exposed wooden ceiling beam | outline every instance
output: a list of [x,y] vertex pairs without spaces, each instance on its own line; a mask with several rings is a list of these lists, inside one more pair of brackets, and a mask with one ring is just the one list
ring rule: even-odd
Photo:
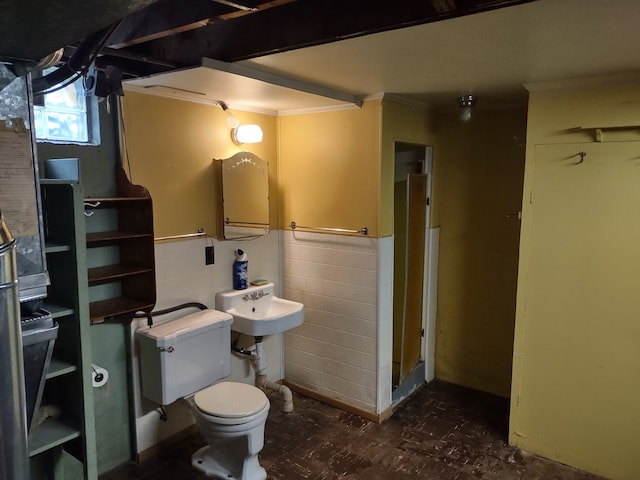
[[276,7],[278,7],[299,0],[270,0],[272,1],[262,2],[253,9],[249,11],[239,10],[225,14],[221,15],[211,19],[211,21],[222,20],[228,20],[241,17],[251,13],[255,13]]
[[212,1],[235,8],[238,10],[253,12],[257,10],[257,8],[241,4],[237,2],[233,2],[229,0],[212,0]]
[[406,0],[401,3],[384,0],[305,0],[290,3],[227,21],[213,21],[201,28],[156,40],[140,46],[138,51],[159,58],[195,65],[204,57],[233,62],[279,52],[395,29],[447,19],[530,2],[534,0]]
[[455,0],[430,0],[432,4],[438,13],[447,13],[456,9],[456,4]]
[[297,0],[275,0],[271,1],[257,0],[244,0],[240,3],[223,0],[182,0],[177,7],[175,0],[159,0],[158,2],[143,10],[125,18],[120,27],[112,36],[109,46],[113,48],[121,48],[147,42],[169,36],[203,27],[214,21],[234,19],[286,4]]
[[224,6],[208,0],[184,0],[179,3],[171,0],[159,0],[154,4],[125,18],[118,29],[112,36],[109,44],[110,48],[120,48],[145,42],[182,32],[201,27],[206,25],[211,17],[234,10],[232,7]]
[[98,0],[68,0],[62,1],[40,0],[9,0],[0,2],[2,9],[0,16],[0,58],[4,57],[32,61],[37,61],[61,48],[77,43],[87,36],[153,3],[156,0],[111,0],[107,2]]

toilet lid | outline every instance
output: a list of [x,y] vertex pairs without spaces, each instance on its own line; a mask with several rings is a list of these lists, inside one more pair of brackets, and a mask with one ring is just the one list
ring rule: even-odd
[[268,399],[264,393],[256,387],[248,384],[233,382],[221,382],[198,392],[194,397],[194,402],[198,409],[206,414],[219,417],[234,418],[244,417],[252,415],[262,410],[268,403]]

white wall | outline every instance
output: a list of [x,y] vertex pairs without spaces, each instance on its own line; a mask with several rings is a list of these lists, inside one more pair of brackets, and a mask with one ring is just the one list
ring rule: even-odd
[[305,319],[303,325],[285,333],[285,375],[287,380],[321,394],[369,412],[377,412],[378,390],[377,368],[378,274],[378,239],[365,237],[283,231],[282,245],[284,297],[301,302],[305,305]]
[[[188,302],[200,302],[211,308],[215,308],[215,292],[232,289],[232,266],[234,259],[233,251],[238,248],[245,250],[249,258],[249,279],[263,278],[275,281],[277,293],[281,284],[279,277],[279,231],[248,241],[219,241],[207,238],[202,238],[166,243],[155,243],[157,299],[155,311]],[[135,405],[137,452],[143,452],[155,444],[181,431],[193,423],[191,411],[183,402],[178,401],[167,407],[168,422],[160,422],[156,404],[147,400],[141,395],[138,351],[134,339],[133,352],[133,386]],[[283,378],[282,339],[279,335],[265,338],[264,342],[268,376],[272,381]],[[247,358],[232,355],[232,374],[226,379],[252,384],[254,380],[254,371]],[[158,324],[195,311],[190,309],[154,318],[154,323]],[[205,249],[206,245],[214,245],[215,264],[205,266]],[[146,325],[146,318],[132,323],[132,339],[135,329]]]
[[378,353],[377,364],[378,377],[377,384],[377,404],[376,413],[381,413],[391,406],[392,398],[393,352],[393,306],[394,238],[390,236],[377,239],[379,252],[378,259],[378,315],[377,348]]

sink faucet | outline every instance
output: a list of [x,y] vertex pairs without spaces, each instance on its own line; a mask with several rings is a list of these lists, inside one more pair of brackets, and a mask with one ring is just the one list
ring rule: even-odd
[[252,301],[256,301],[260,299],[265,296],[269,295],[269,292],[266,292],[261,290],[259,291],[255,291],[250,294],[245,294],[242,298],[243,302]]

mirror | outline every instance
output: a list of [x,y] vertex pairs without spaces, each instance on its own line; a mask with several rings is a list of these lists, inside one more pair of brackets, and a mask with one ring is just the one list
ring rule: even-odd
[[249,152],[239,152],[231,157],[220,161],[220,170],[222,201],[222,211],[220,216],[222,220],[221,230],[225,239],[235,239],[269,234],[269,163]]

